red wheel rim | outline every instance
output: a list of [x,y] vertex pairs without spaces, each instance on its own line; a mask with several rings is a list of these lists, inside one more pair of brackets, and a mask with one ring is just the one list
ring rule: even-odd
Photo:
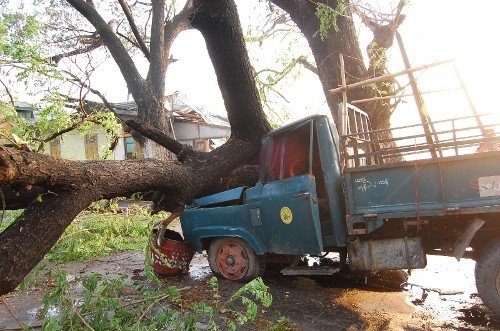
[[223,242],[217,249],[216,258],[216,263],[218,268],[221,275],[227,279],[235,281],[240,279],[244,277],[248,271],[249,265],[249,260],[248,255],[244,247],[239,243],[235,241],[228,240]]

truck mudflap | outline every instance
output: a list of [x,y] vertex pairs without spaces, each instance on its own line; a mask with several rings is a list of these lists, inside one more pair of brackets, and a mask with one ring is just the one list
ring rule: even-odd
[[377,240],[361,240],[356,236],[348,238],[348,258],[351,271],[367,271],[397,269],[411,269],[424,268],[426,265],[426,256],[423,251],[420,238],[385,239]]

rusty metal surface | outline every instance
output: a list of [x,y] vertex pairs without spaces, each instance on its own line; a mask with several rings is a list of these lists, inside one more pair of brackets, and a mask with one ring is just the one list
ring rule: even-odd
[[281,274],[286,275],[292,276],[301,275],[332,275],[339,272],[340,268],[329,267],[325,266],[316,266],[318,267],[312,266],[298,266],[296,267],[287,267],[281,270]]
[[385,239],[381,240],[369,240],[363,241],[356,237],[350,237],[348,243],[348,247],[349,265],[352,271],[390,270],[391,269],[411,269],[424,268],[426,265],[426,258],[422,248],[420,238]]
[[[355,235],[356,223],[362,224],[361,229],[366,229],[366,233],[370,233],[382,225],[384,219],[405,218],[415,218],[433,216],[449,216],[465,214],[477,214],[498,212],[500,208],[500,189],[499,185],[500,173],[500,153],[495,152],[444,158],[437,161],[429,160],[422,160],[411,162],[403,162],[376,168],[345,172],[344,180],[348,202],[347,209],[348,234]],[[366,215],[376,215],[367,219]]]

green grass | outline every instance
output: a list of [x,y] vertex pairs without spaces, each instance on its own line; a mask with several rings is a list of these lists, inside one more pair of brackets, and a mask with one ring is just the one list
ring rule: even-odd
[[[104,256],[112,252],[126,250],[143,250],[148,240],[151,227],[155,221],[165,217],[165,214],[150,216],[145,208],[135,207],[137,208],[130,208],[127,213],[96,213],[88,211],[83,212],[74,220],[51,250],[46,256],[48,260],[58,263],[64,263],[72,261],[86,261]],[[0,227],[0,233],[21,214],[22,210],[17,211],[7,211],[1,226]]]
[[[15,211],[6,210],[5,213],[0,225],[0,232],[1,232],[11,224],[23,211],[24,210],[13,210]],[[1,214],[1,210],[0,212]]]

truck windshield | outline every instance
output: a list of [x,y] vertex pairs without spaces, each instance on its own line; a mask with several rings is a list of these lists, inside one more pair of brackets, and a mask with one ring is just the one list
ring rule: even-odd
[[273,136],[268,136],[263,142],[263,147],[261,153],[261,180],[263,183],[297,176],[312,172],[309,168],[310,150],[310,131],[312,121],[308,121],[302,125]]

